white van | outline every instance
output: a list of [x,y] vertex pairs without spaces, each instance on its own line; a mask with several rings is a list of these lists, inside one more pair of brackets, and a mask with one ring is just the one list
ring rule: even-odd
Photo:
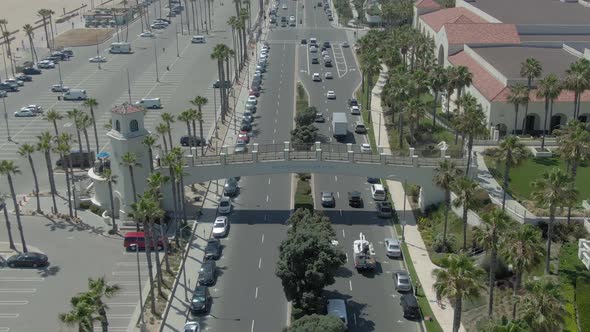
[[330,315],[335,316],[341,320],[343,322],[346,329],[348,328],[348,322],[347,315],[346,304],[345,300],[341,299],[330,299],[326,302],[328,302],[327,307],[327,314]]
[[71,89],[68,91],[64,92],[62,96],[64,100],[85,100],[87,99],[87,95],[86,90],[80,89]]
[[310,38],[310,45],[315,46],[317,46],[317,38],[312,38],[314,37]]
[[386,193],[384,188],[382,184],[372,184],[371,186],[371,190],[372,198],[377,201],[384,201],[386,198]]
[[193,36],[191,39],[191,43],[206,43],[206,40],[204,36]]
[[157,109],[162,108],[162,106],[160,98],[144,98],[139,101],[135,103],[138,107],[139,106],[143,107],[147,109]]
[[110,53],[118,54],[131,53],[131,44],[129,43],[122,42],[118,42],[116,43],[112,43],[109,50]]

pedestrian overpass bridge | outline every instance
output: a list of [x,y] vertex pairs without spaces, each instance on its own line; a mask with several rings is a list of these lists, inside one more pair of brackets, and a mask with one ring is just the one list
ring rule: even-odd
[[[459,151],[431,150],[417,151],[411,148],[403,151],[392,151],[381,148],[377,151],[361,151],[360,145],[345,144],[325,144],[317,142],[313,144],[294,145],[289,143],[261,145],[254,143],[244,152],[236,153],[233,146],[223,146],[218,154],[199,156],[186,156],[184,181],[185,185],[193,183],[238,176],[253,176],[273,174],[300,173],[308,173],[353,176],[371,177],[397,181],[404,181],[421,186],[420,204],[424,207],[440,201],[444,198],[444,192],[432,183],[435,169],[443,159],[450,159],[460,168],[466,168],[466,160]],[[165,195],[164,207],[172,206],[171,195]]]

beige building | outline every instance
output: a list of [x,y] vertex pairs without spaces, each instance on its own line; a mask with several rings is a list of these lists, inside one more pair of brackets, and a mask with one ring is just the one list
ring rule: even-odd
[[[473,84],[466,90],[477,98],[487,116],[489,124],[499,130],[501,135],[512,132],[514,128],[515,111],[513,105],[506,102],[510,86],[517,83],[527,84],[526,79],[520,76],[520,64],[526,59],[532,57],[538,59],[543,68],[543,76],[553,72],[562,80],[569,65],[583,57],[590,59],[590,5],[586,2],[543,0],[456,0],[456,8],[442,8],[433,0],[419,0],[414,7],[414,26],[423,33],[433,38],[438,63],[448,66],[467,66],[473,75]],[[531,93],[528,114],[524,120],[524,107],[520,108],[517,127],[518,133],[524,123],[528,133],[541,133],[544,120],[544,100],[536,97],[536,88]],[[565,89],[554,103],[553,113],[547,121],[547,128],[554,129],[574,118],[574,93]],[[582,94],[579,120],[590,123],[590,90]],[[533,81],[533,89],[538,81]]]

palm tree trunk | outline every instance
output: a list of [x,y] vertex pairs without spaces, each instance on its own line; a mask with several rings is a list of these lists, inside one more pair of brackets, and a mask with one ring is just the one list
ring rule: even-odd
[[[574,185],[577,174],[578,162],[577,160],[573,160],[572,163],[571,167],[572,185]],[[571,222],[571,217],[572,205],[568,206],[567,219],[567,224],[569,225]]]
[[247,44],[246,29],[244,28],[240,30],[242,30],[242,39],[244,54],[244,60],[245,62],[248,58],[248,49]]
[[463,223],[463,251],[466,252],[467,248],[467,229],[468,221],[467,223],[468,215],[468,210],[466,202],[464,202],[463,207],[462,219]]
[[183,176],[184,175],[180,174],[180,189],[179,187],[180,193],[180,198],[179,204],[181,204],[181,206],[183,213],[184,225],[186,225],[188,221],[187,216],[186,205],[185,192],[184,187],[185,189]]
[[25,239],[22,225],[20,215],[20,211],[19,206],[17,202],[15,190],[14,189],[12,177],[10,173],[8,173],[7,176],[11,193],[12,198],[15,209],[15,212],[17,220],[17,224],[20,235],[22,247],[23,252],[26,253],[28,252]]
[[550,113],[549,117],[550,127],[547,134],[552,135],[553,128],[551,128],[551,122],[553,115],[553,107],[554,101],[555,100],[551,99],[550,104]]
[[168,125],[169,129],[167,133],[169,140],[169,144],[171,151],[173,148],[173,142],[171,134],[171,128],[169,122]]
[[9,248],[14,250],[16,249],[13,238],[11,230],[11,224],[9,218],[6,202],[4,202],[3,207],[3,211],[5,219],[5,222],[9,240]]
[[28,159],[32,172],[32,173],[34,180],[35,189],[35,193],[37,204],[37,213],[41,213],[40,199],[39,194],[39,189],[38,180],[33,160],[31,156],[32,155],[28,155]]
[[[147,264],[149,283],[150,310],[153,315],[156,311],[154,291],[153,287],[154,281],[151,254],[151,245],[145,245],[145,251],[147,260]],[[146,239],[147,243],[151,244],[153,242],[150,227],[150,221],[145,219],[144,224],[144,232]],[[137,247],[136,250],[140,250]]]
[[164,133],[162,136],[164,147],[165,154],[168,154],[168,148],[166,138]]
[[488,316],[490,319],[492,318],[494,298],[495,282],[495,273],[497,261],[497,249],[495,244],[497,240],[495,234],[493,237],[492,246],[490,254],[490,260],[489,279],[489,283],[488,288],[489,286]]
[[193,136],[191,136],[191,131],[190,122],[188,121],[186,121],[187,129],[187,134],[189,138],[189,146],[191,150],[191,154],[192,153],[192,149],[194,144]]
[[178,213],[177,206],[177,198],[176,181],[174,173],[172,167],[172,165],[169,165],[169,171],[170,181],[173,197],[174,206],[173,207],[174,217],[173,217],[175,229],[175,242],[177,247],[179,247],[179,240],[178,236],[179,232]]
[[150,173],[151,175],[154,171],[153,160],[153,152],[151,147],[148,147],[148,153],[150,169]]
[[50,49],[50,40],[48,31],[47,26],[47,20],[46,16],[44,16],[42,17],[43,23],[42,21],[43,25],[46,39],[46,44],[48,49]]
[[[504,188],[502,202],[502,209],[504,212],[505,208],[505,204],[507,195],[507,193],[509,182],[509,170],[510,166],[508,161],[505,164],[504,174],[503,179],[503,184]],[[511,157],[509,155],[509,157],[508,159]]]
[[78,141],[79,149],[79,150],[82,154],[83,151],[81,135],[80,129],[77,125],[76,127],[76,133]]
[[515,114],[514,125],[513,134],[516,135],[517,133],[517,126],[518,118],[519,106],[517,103],[515,106]]
[[55,46],[54,43],[54,36],[53,25],[52,16],[50,13],[49,18],[49,22],[51,34],[51,49],[52,51]]
[[[132,188],[133,197],[134,203],[137,203],[137,199],[138,195],[137,194],[135,181],[134,176],[133,166],[129,164],[128,168],[130,176]],[[140,231],[139,222],[139,220],[136,224],[136,231],[138,232]]]
[[[160,235],[158,233],[158,237],[154,238],[155,232],[154,222],[150,219],[148,223],[150,238],[151,242],[149,243],[155,243],[154,247],[154,251],[156,264],[156,281],[158,293],[158,297],[163,295],[162,291],[163,275],[161,269],[161,264],[159,256],[158,243]],[[151,251],[151,245],[150,248]]]
[[446,248],[446,241],[448,225],[448,216],[450,208],[450,190],[446,189],[445,192],[445,216],[444,220],[443,237],[443,244]]
[[95,117],[93,107],[90,107],[90,112],[92,120],[93,127],[95,140],[96,144],[96,152],[94,153],[98,154],[100,151],[98,135],[97,130]]
[[168,256],[169,250],[168,251],[169,246],[168,245],[168,238],[164,231],[162,224],[162,220],[161,219],[159,224],[160,234],[164,234],[163,242],[164,244],[164,256],[165,268],[167,272],[171,274],[172,273],[170,267]]
[[72,201],[71,191],[70,184],[70,175],[68,169],[68,162],[64,157],[68,158],[66,159],[71,159],[70,155],[65,155],[67,156],[61,157],[61,159],[64,167],[66,178],[67,198],[68,203],[69,215],[72,219],[73,218],[73,214],[72,205],[71,201]]
[[213,29],[212,28],[211,23],[211,6],[210,1],[212,0],[204,0],[208,9],[208,20],[209,30]]
[[[187,28],[190,35],[190,20],[188,7],[187,0],[184,0],[184,8],[187,25]],[[182,16],[182,13],[181,14]],[[182,29],[181,30],[182,32]]]
[[401,109],[400,109],[398,121],[399,123],[399,148],[402,149],[403,149],[403,113]]
[[436,128],[436,118],[437,102],[439,93],[438,90],[435,90],[434,94],[433,109],[432,113],[433,115],[433,122],[432,131],[434,132]]
[[543,128],[542,137],[542,141],[541,150],[543,150],[544,149],[545,141],[546,130],[547,120],[549,102],[549,98],[545,98],[544,117]]
[[108,332],[108,324],[109,326],[107,314],[105,309],[104,306],[99,306],[98,311],[99,316],[100,318],[99,319],[101,323],[101,327],[103,332]]
[[115,232],[117,231],[117,227],[115,217],[115,210],[113,194],[112,185],[112,180],[108,180],[109,197],[110,201],[110,210],[112,226],[112,231]]
[[458,293],[455,297],[455,305],[453,319],[453,332],[458,332],[460,327],[461,322],[462,306],[462,295]]
[[553,226],[555,218],[555,207],[551,206],[550,205],[549,212],[550,212],[549,219],[547,234],[546,248],[547,248],[546,252],[545,263],[545,274],[548,275],[551,273],[550,265],[551,255],[552,236],[553,234]]
[[45,153],[46,167],[47,167],[50,184],[50,188],[52,197],[53,209],[53,213],[57,214],[58,213],[55,195],[56,195],[56,191],[55,180],[52,167],[51,161],[51,157],[49,152],[48,149]]
[[29,41],[31,49],[31,53],[32,61],[33,64],[36,63],[35,60],[35,52],[31,35],[29,34],[27,34]]
[[139,4],[139,0],[136,0],[136,6],[139,12],[140,22],[141,30],[142,32],[144,28],[143,17],[143,2],[141,6]]
[[89,167],[92,167],[92,156],[90,152],[90,144],[87,130],[86,128],[82,128],[83,133],[87,150],[88,154],[87,152],[88,163]]
[[203,142],[204,138],[203,137],[203,122],[202,120],[200,121],[199,122],[200,138],[202,143],[201,148],[202,155],[204,155],[204,146],[205,142]]
[[518,300],[516,300],[518,293],[518,291],[520,288],[522,277],[522,272],[517,272],[515,276],[515,281],[513,285],[513,297],[514,301],[512,311],[512,320],[516,320],[516,316]]
[[194,29],[198,32],[199,30],[197,22],[196,24],[196,19],[198,22],[198,18],[196,18],[196,15],[194,3],[196,1],[192,0],[190,1],[191,5],[191,12],[192,16],[193,24]]
[[55,137],[59,137],[59,131],[58,129],[56,120],[53,120],[52,122],[54,127],[55,135]]
[[467,165],[465,175],[467,177],[469,177],[469,173],[472,159],[473,141],[474,139],[472,135],[469,135],[468,144],[468,148]]

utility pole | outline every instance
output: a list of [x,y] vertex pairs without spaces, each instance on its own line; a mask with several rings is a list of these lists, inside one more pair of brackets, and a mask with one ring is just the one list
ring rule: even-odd
[[[176,43],[177,57],[180,57],[179,52],[179,48],[178,31],[178,25],[174,26],[176,27],[175,32],[176,39]],[[181,25],[181,33],[182,31],[182,23]]]
[[159,79],[158,69],[157,52],[156,38],[153,39],[154,43],[154,48],[155,64],[156,82],[160,82]]
[[59,83],[62,88],[63,88],[63,83],[61,71],[61,67],[60,62],[57,62],[59,77]]
[[407,180],[405,180],[404,183],[404,201],[403,205],[402,230],[402,242],[405,242],[405,227],[407,223],[406,218],[406,201],[407,197],[406,192],[407,184]]
[[127,68],[127,77],[128,89],[128,93],[129,103],[132,104],[131,93],[131,89],[130,80],[129,71]]
[[12,141],[9,129],[8,118],[8,116],[6,107],[6,103],[5,101],[7,97],[3,97],[2,99],[4,108],[4,115],[6,127],[7,133],[7,139],[8,141]]

